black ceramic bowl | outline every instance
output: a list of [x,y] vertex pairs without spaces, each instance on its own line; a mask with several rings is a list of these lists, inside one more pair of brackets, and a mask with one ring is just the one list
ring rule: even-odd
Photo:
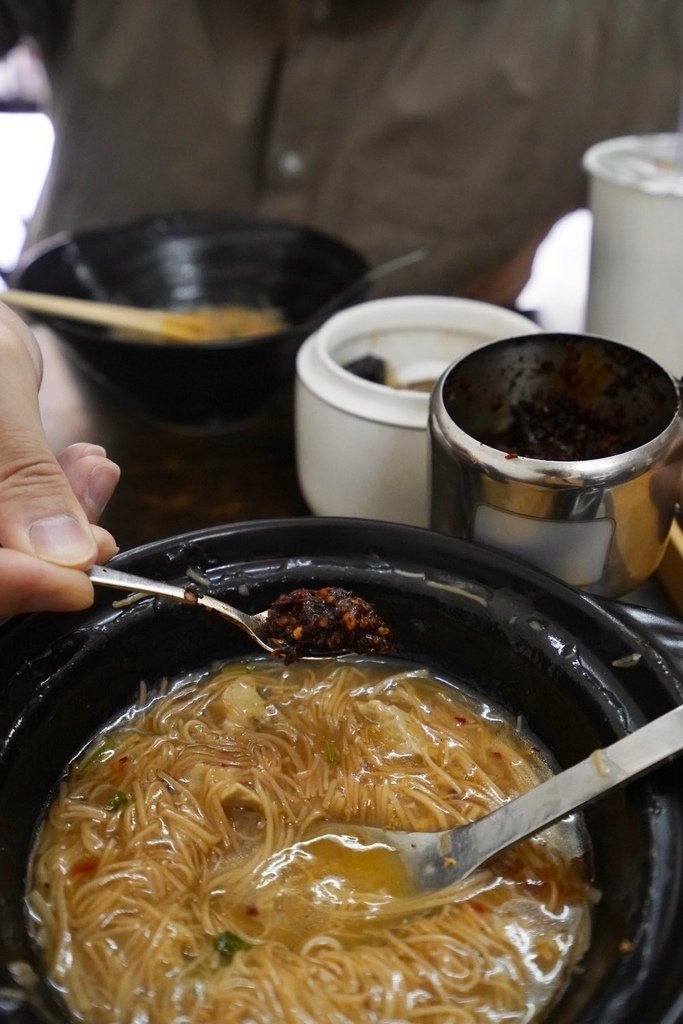
[[[394,627],[401,656],[457,678],[524,718],[564,768],[682,701],[683,628],[679,623],[584,595],[497,553],[421,529],[356,520],[304,519],[238,524],[158,542],[115,558],[115,565],[142,574],[180,582],[189,566],[202,571],[211,580],[213,592],[250,611],[266,608],[277,594],[300,585],[339,583],[370,600]],[[134,701],[139,683],[255,650],[242,632],[199,610],[149,599],[115,611],[110,592],[99,592],[93,609],[83,614],[34,616],[9,623],[0,634],[0,1016],[5,1024],[33,1024],[46,1018],[40,1006],[52,1008],[54,1021],[65,1019],[41,978],[40,962],[27,936],[22,900],[33,833],[64,766],[102,725]],[[669,1024],[683,1020],[683,792],[682,761],[676,761],[598,802],[585,812],[595,857],[595,882],[603,896],[596,907],[592,944],[579,971],[549,1019],[555,1024]],[[26,998],[11,979],[19,962],[32,964],[39,981]]]
[[[327,316],[334,310],[334,297],[354,283],[368,269],[364,258],[344,244],[326,235],[289,224],[223,214],[189,213],[145,218],[131,223],[52,238],[26,253],[13,276],[13,284],[22,289],[150,308],[186,310],[201,306],[240,304],[259,308],[271,306],[281,310],[287,326],[283,331],[257,338],[206,343],[163,343],[115,338],[107,328],[51,317],[36,317],[56,330],[79,366],[100,381],[115,386],[152,417],[172,423],[213,426],[243,418],[261,407],[278,389],[293,379],[296,351],[303,340],[320,322],[317,313],[324,307]],[[363,297],[360,289],[352,299]]]

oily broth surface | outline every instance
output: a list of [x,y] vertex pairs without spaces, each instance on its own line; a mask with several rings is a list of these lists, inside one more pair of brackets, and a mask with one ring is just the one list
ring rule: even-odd
[[[482,1022],[535,1020],[554,1000],[589,941],[589,898],[580,863],[581,839],[571,834],[556,849],[550,833],[519,845],[464,882],[448,904],[415,905],[405,880],[382,850],[351,857],[337,842],[319,846],[313,858],[305,842],[328,822],[350,822],[412,830],[442,829],[473,820],[542,780],[550,772],[529,737],[520,734],[504,717],[421,670],[387,661],[347,659],[284,665],[258,659],[225,665],[201,680],[175,684],[168,693],[149,699],[96,740],[70,770],[38,834],[27,901],[33,933],[43,951],[48,973],[76,1018],[94,1022],[312,1022]],[[389,905],[400,912],[387,919],[381,912]]]

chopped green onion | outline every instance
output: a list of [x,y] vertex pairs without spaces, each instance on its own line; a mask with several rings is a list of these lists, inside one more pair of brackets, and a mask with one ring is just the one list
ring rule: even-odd
[[103,740],[94,747],[78,765],[75,772],[77,778],[82,778],[92,768],[99,763],[109,759],[115,751],[115,747],[107,740]]
[[116,791],[111,799],[105,808],[108,811],[114,812],[120,810],[129,803],[129,798],[123,791]]
[[251,944],[245,941],[230,931],[223,931],[215,940],[214,944],[216,949],[222,957],[230,961],[237,951],[244,950],[251,948]]
[[323,756],[328,764],[333,765],[339,761],[339,753],[334,743],[330,738],[326,738],[324,742],[323,751]]

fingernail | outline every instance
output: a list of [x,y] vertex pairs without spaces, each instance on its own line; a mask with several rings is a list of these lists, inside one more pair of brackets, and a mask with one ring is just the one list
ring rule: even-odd
[[68,514],[60,514],[36,521],[29,529],[29,537],[35,553],[40,558],[62,565],[76,565],[83,562],[92,556],[93,546],[92,537],[84,531],[76,520]]
[[113,493],[118,479],[110,467],[102,466],[93,470],[88,480],[87,487],[87,500],[92,510],[99,516],[105,508]]

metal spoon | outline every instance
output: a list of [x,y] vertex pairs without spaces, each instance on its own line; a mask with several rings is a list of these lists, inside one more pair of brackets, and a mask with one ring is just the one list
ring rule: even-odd
[[[223,601],[202,593],[197,586],[190,583],[185,587],[137,576],[95,564],[87,572],[93,583],[118,589],[168,598],[215,612],[243,630],[263,649],[288,661],[303,658],[329,657],[352,652],[387,653],[394,648],[389,629],[370,605],[341,588],[327,587],[311,591],[301,588],[289,595],[283,595],[270,609],[251,615],[241,611]],[[325,597],[322,613],[315,613],[313,626],[305,616],[294,616],[295,629],[288,625],[285,614],[285,626],[281,626],[282,601],[303,597],[308,601],[320,601],[321,595]],[[339,616],[344,626],[339,628]]]
[[371,267],[361,275],[331,297],[315,310],[307,322],[319,323],[329,315],[338,310],[341,305],[348,302],[352,297],[385,277],[391,274],[423,260],[429,255],[429,251],[423,247],[385,260]]
[[200,592],[197,587],[190,584],[185,588],[171,584],[126,573],[103,566],[95,565],[88,570],[87,574],[93,583],[121,590],[169,598],[215,612],[243,630],[261,647],[269,653],[276,653],[276,648],[266,635],[267,610],[253,615],[249,615],[222,601]]
[[447,887],[464,879],[496,855],[515,843],[536,833],[616,788],[640,776],[683,750],[683,704],[604,749],[597,750],[576,765],[557,774],[521,796],[510,801],[475,822],[449,830],[437,832],[396,832],[368,826],[336,825],[333,832],[354,837],[363,845],[381,844],[397,851],[418,890],[431,891]]

